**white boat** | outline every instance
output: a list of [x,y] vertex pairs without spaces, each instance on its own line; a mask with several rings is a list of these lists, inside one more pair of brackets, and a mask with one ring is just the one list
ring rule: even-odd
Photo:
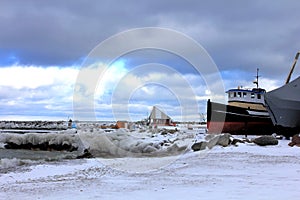
[[273,123],[277,128],[278,132],[286,136],[290,136],[300,131],[300,76],[294,80],[290,82],[291,74],[292,74],[298,59],[300,53],[299,51],[296,55],[295,59],[287,79],[285,85],[276,89],[265,94],[265,101],[271,118]]

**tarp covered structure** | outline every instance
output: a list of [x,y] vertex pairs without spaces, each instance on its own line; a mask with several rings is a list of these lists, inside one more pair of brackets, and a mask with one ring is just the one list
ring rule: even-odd
[[156,125],[167,126],[172,125],[171,121],[171,117],[170,117],[155,106],[153,106],[153,108],[150,114],[149,119],[149,124],[152,125]]

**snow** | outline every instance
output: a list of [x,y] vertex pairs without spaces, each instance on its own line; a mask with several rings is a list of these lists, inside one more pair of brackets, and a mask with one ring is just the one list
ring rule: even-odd
[[[300,193],[299,187],[300,179],[300,148],[287,146],[289,140],[280,140],[279,145],[262,147],[251,144],[238,144],[238,147],[234,146],[224,147],[217,146],[210,150],[194,152],[189,150],[169,156],[143,157],[117,157],[69,160],[21,166],[18,170],[0,174],[0,199],[108,199],[112,200],[125,199],[253,199],[299,199]],[[127,143],[122,144],[124,148],[133,144],[137,141],[143,141],[147,144],[154,144],[165,140],[181,145],[194,142],[195,138],[187,133],[182,135],[176,134],[163,136],[159,134],[145,133],[134,132],[129,134],[125,132]],[[98,139],[93,132],[85,136],[85,142]],[[110,138],[115,137],[120,144],[120,137],[116,132]],[[198,139],[203,137],[198,135]]]

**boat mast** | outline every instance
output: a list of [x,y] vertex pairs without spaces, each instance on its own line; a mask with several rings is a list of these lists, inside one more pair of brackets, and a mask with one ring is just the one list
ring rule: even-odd
[[287,78],[285,84],[288,84],[290,80],[291,76],[293,72],[298,59],[300,52],[300,51],[298,52],[297,53],[295,57],[294,62],[289,73]]
[[255,77],[256,77],[256,80],[252,82],[257,85],[255,86],[258,88],[259,88],[259,84],[258,80],[260,76],[259,75],[259,68],[257,68],[257,73]]

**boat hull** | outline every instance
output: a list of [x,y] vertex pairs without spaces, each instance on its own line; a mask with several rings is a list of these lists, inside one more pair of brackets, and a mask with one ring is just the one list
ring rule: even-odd
[[271,119],[267,111],[257,110],[252,110],[244,108],[233,106],[212,102],[208,99],[207,106],[207,125],[208,133],[223,133],[255,135],[269,135],[274,133],[274,127]]
[[265,94],[265,101],[273,123],[275,126],[284,129],[289,129],[293,130],[300,131],[300,76],[298,78],[291,82],[281,87],[269,92]]

